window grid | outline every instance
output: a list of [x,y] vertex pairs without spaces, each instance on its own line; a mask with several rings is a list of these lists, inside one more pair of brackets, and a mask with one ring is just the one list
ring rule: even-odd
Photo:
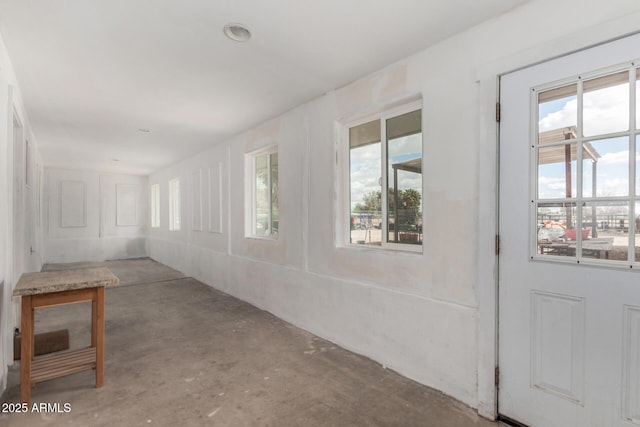
[[[567,262],[637,268],[640,260],[640,249],[637,244],[637,234],[640,230],[640,189],[636,178],[638,162],[636,151],[640,142],[640,120],[637,109],[640,101],[637,91],[640,79],[640,69],[631,63],[568,79],[553,84],[532,88],[531,105],[532,123],[539,124],[532,127],[531,159],[532,167],[531,203],[532,207],[532,236],[531,259],[541,259]],[[585,111],[593,107],[591,98],[585,107],[585,94],[613,88],[620,85],[628,85],[626,104],[628,119],[626,129],[607,129],[602,132],[585,131]],[[570,87],[575,85],[576,115],[575,133],[568,132],[570,127],[565,128],[565,139],[546,141],[541,128],[541,113],[544,97],[554,93],[572,94]],[[599,163],[603,157],[598,154],[597,147],[613,146],[626,139],[627,158],[626,171],[627,185],[626,194],[606,194],[605,189],[598,186]],[[543,197],[541,188],[548,177],[541,177],[541,167],[548,152],[564,148],[566,158],[572,159],[568,163],[564,178],[566,193],[564,197]],[[561,241],[555,244],[553,239],[545,235],[541,242],[541,231],[550,232],[543,211],[551,207],[561,208],[565,217],[565,235],[557,239]],[[623,237],[626,229],[626,247],[620,254],[609,259],[610,253],[616,255],[616,245]],[[608,231],[611,225],[622,235],[602,238],[599,234],[610,235]],[[607,216],[601,213],[608,210],[612,212],[621,210],[626,213]],[[572,181],[574,177],[568,173],[574,164],[575,158],[575,190]],[[592,127],[595,119],[588,117],[588,124]],[[608,81],[609,86],[603,84],[603,90],[597,83]],[[608,152],[606,162],[611,161],[612,157]],[[591,183],[586,183],[585,178],[591,176]],[[616,79],[620,81],[619,85],[612,84]],[[565,252],[561,251],[562,246],[569,249]],[[617,220],[612,224],[609,217]],[[613,125],[604,123],[605,128]],[[613,242],[609,250],[609,241]]]

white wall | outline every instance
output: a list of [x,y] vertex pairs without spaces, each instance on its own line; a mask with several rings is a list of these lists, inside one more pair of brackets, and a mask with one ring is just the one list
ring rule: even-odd
[[[634,0],[616,0],[587,7],[579,0],[534,1],[300,107],[183,162],[152,174],[149,182],[161,185],[162,227],[151,230],[148,248],[150,256],[224,291],[248,301],[295,324],[367,356],[414,379],[460,399],[491,418],[495,413],[496,398],[492,372],[496,363],[495,261],[493,242],[496,229],[496,126],[494,118],[498,75],[502,73],[635,31],[640,17],[640,3]],[[337,122],[416,94],[423,96],[424,172],[424,254],[413,254],[336,246],[336,166]],[[244,238],[243,154],[274,143],[279,147],[280,234],[276,242]],[[180,176],[183,194],[190,194],[190,176],[221,162],[223,171],[223,202],[224,226],[221,234],[193,230],[190,203],[183,203],[183,231],[168,232],[168,179]],[[208,190],[204,186],[201,193],[190,196],[206,200]],[[208,216],[208,202],[202,203],[203,215]]]
[[46,235],[45,242],[45,262],[56,263],[132,258],[146,256],[146,236],[149,220],[147,178],[138,176],[115,174],[104,174],[92,171],[72,170],[45,168]]
[[[0,278],[0,393],[6,388],[7,366],[13,364],[13,330],[19,314],[17,298],[12,305],[12,293],[21,274],[25,272],[39,271],[42,264],[42,223],[39,217],[38,208],[42,203],[41,183],[42,164],[36,141],[31,132],[28,120],[22,102],[18,85],[3,41],[0,36]],[[14,118],[20,126],[14,129]],[[28,156],[26,141],[29,141]]]

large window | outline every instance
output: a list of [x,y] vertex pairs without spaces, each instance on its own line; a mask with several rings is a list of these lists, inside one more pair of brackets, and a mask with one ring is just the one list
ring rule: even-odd
[[534,257],[578,262],[618,264],[627,268],[640,261],[640,150],[640,70],[632,65],[606,71],[578,76],[560,83],[532,89],[533,103],[537,110],[537,125],[534,129],[532,153],[534,176],[532,203],[535,237]]
[[276,146],[247,154],[245,158],[247,175],[246,202],[247,209],[246,222],[246,237],[261,237],[274,238],[278,236],[279,222],[278,193],[278,157]]
[[159,184],[151,184],[151,228],[158,228],[160,225],[160,191]]
[[347,219],[349,232],[348,243],[356,245],[366,245],[409,250],[421,250],[423,233],[422,194],[422,112],[420,103],[412,103],[374,116],[370,116],[347,126],[345,137],[348,141],[349,169],[348,173],[349,215]]
[[174,231],[180,230],[181,226],[180,203],[180,180],[177,178],[169,180],[169,230]]

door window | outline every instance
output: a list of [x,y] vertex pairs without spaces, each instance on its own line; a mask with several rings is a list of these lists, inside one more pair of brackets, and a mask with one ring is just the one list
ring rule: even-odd
[[579,76],[531,89],[537,123],[531,143],[534,176],[532,204],[533,232],[532,259],[560,260],[573,262],[602,263],[632,268],[640,259],[640,209],[640,175],[637,171],[640,164],[640,143],[639,120],[640,97],[638,93],[640,70],[631,64],[603,71]]

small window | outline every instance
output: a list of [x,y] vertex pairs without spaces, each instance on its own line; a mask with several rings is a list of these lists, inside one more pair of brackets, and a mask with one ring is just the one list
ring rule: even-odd
[[160,191],[159,184],[151,184],[151,228],[158,228],[160,225]]
[[180,182],[178,178],[176,178],[169,181],[169,230],[174,231],[179,231],[181,226],[180,203]]
[[346,192],[349,196],[349,211],[346,219],[349,232],[347,240],[350,244],[375,246],[407,250],[421,251],[423,237],[422,170],[422,112],[420,102],[412,104],[384,112],[376,116],[371,116],[347,126],[345,138],[348,142],[348,188]]
[[628,268],[632,264],[640,262],[640,240],[637,236],[640,231],[640,192],[639,167],[640,137],[638,107],[639,70],[631,64],[604,74],[586,74],[566,80],[560,85],[554,84],[532,88],[533,105],[537,107],[537,126],[533,127],[531,150],[533,170],[532,179],[532,258],[596,264],[600,263],[615,264]]
[[246,237],[263,237],[274,238],[278,236],[279,222],[278,195],[278,158],[277,147],[271,147],[267,149],[245,155],[248,184],[246,191],[246,205],[248,209],[246,217]]

